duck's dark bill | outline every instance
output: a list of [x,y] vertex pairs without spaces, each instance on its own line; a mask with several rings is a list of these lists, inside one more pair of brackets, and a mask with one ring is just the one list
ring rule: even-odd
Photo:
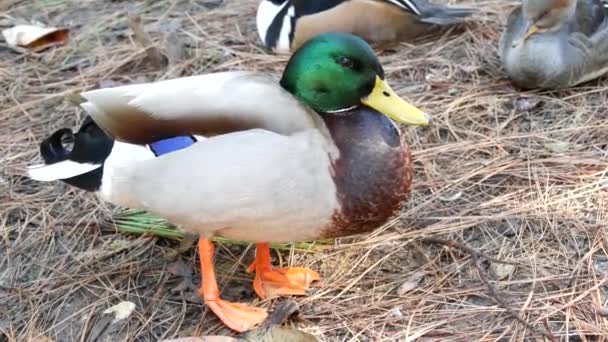
[[430,121],[430,117],[425,113],[416,107],[408,103],[397,95],[384,80],[377,76],[374,88],[369,95],[362,99],[362,103],[374,109],[396,121],[403,124],[419,126],[424,126],[428,125]]

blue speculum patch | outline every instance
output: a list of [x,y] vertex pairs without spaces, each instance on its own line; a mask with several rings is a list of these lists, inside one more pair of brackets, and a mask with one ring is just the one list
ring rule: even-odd
[[149,144],[149,147],[155,156],[159,156],[179,150],[189,147],[196,142],[195,138],[191,136],[179,136],[162,140]]

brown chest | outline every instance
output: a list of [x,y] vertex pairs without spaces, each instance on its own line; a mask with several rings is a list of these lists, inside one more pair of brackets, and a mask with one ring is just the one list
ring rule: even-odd
[[333,214],[331,226],[324,231],[323,237],[338,237],[368,232],[387,222],[401,207],[408,196],[412,179],[412,164],[410,151],[402,142],[396,126],[385,116],[367,108],[361,108],[347,115],[325,115],[324,119],[334,141],[340,152],[340,157],[334,161],[332,170],[340,208]]

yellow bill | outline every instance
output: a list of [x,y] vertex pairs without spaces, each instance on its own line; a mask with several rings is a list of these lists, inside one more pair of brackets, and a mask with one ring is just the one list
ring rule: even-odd
[[515,47],[524,42],[528,39],[533,35],[539,32],[540,32],[540,30],[536,25],[532,25],[528,30],[525,35],[522,39],[518,40],[512,44],[512,47]]
[[364,98],[362,98],[362,103],[374,109],[396,121],[403,124],[419,126],[427,126],[430,122],[430,116],[414,106],[399,97],[384,80],[377,76],[374,88],[370,94]]

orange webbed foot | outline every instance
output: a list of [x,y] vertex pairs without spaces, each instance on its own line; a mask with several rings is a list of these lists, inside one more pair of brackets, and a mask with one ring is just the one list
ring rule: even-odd
[[219,319],[227,326],[232,329],[239,332],[244,332],[252,329],[266,319],[267,315],[265,310],[244,304],[238,303],[234,303],[223,300],[219,297],[219,291],[213,265],[213,257],[214,247],[209,239],[199,238],[199,254],[201,262],[201,267],[202,283],[199,291],[203,298],[205,303],[209,309],[216,314]]
[[238,332],[247,332],[263,322],[267,317],[267,312],[263,309],[240,303],[233,303],[218,298],[213,300],[205,300],[205,303],[226,326]]
[[286,268],[275,268],[271,266],[268,244],[264,243],[257,244],[256,258],[252,264],[248,267],[248,272],[256,272],[253,284],[254,289],[258,296],[263,299],[277,296],[300,295],[305,295],[312,282],[320,280],[320,275],[309,268],[300,267]]

